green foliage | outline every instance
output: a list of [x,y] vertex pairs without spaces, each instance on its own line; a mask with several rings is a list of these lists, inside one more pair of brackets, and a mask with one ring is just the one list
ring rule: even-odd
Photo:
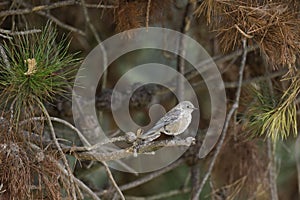
[[4,49],[7,56],[7,60],[1,58],[0,69],[0,89],[2,92],[0,96],[1,102],[12,103],[16,111],[17,117],[23,108],[27,112],[33,112],[35,105],[38,105],[37,100],[44,102],[53,101],[56,95],[64,95],[72,77],[72,75],[79,60],[74,58],[74,55],[69,55],[67,52],[69,45],[65,38],[57,41],[57,33],[55,29],[51,27],[51,23],[48,23],[42,31],[41,33],[26,35],[20,35],[16,36],[7,43],[4,44]]
[[248,118],[250,120],[247,125],[251,133],[255,135],[261,136],[265,135],[265,136],[270,138],[274,141],[281,139],[286,139],[290,134],[297,135],[297,122],[296,118],[297,112],[296,108],[295,99],[298,93],[300,88],[299,82],[295,77],[292,81],[290,88],[283,94],[281,98],[276,97],[272,97],[269,89],[264,86],[259,90],[254,88],[255,103],[251,107],[249,111]]

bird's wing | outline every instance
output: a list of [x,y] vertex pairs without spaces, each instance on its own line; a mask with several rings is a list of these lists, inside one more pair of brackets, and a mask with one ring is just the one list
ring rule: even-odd
[[160,129],[169,124],[177,119],[180,114],[181,110],[176,109],[172,109],[167,113],[158,121],[156,123],[153,127],[142,135],[141,138],[146,138],[154,134],[158,134],[156,133],[159,132]]

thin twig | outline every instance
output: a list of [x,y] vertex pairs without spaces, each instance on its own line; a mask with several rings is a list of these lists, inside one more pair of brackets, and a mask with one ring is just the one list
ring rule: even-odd
[[0,43],[0,50],[1,56],[5,65],[8,69],[11,69],[11,66],[9,61],[8,60],[7,54],[6,53],[2,45]]
[[[271,198],[273,200],[278,200],[278,194],[276,180],[276,169],[275,156],[276,142],[273,142],[269,137],[267,140],[267,151],[269,162],[268,172],[269,178],[269,182]],[[271,97],[273,99],[275,98],[274,89],[272,81],[270,77],[270,74],[268,69],[266,65],[265,67],[265,71],[267,78],[268,76],[267,81]],[[273,104],[274,108],[276,106],[274,102]]]
[[[86,5],[85,0],[81,0],[81,2],[85,19],[87,24],[99,45],[102,53],[102,57],[103,61],[102,66],[101,66],[103,70],[102,81],[101,87],[102,91],[106,88],[107,84],[108,75],[108,71],[106,70],[107,64],[108,66],[107,55],[106,50],[103,44],[102,43],[101,39],[94,26],[91,22],[88,11],[86,7]],[[99,116],[100,114],[99,119],[103,118],[103,112],[101,112],[100,111]]]
[[47,14],[49,13],[43,11],[40,11],[36,13],[39,14],[39,15],[47,17],[47,18],[55,23],[60,27],[72,32],[77,33],[83,36],[87,36],[86,35],[83,31],[79,29],[69,25],[62,22],[61,21],[50,14]]
[[184,162],[184,159],[181,158],[179,159],[168,166],[145,176],[132,182],[128,183],[124,185],[120,186],[121,191],[129,190],[130,189],[136,187],[152,180],[157,177],[158,177],[163,174],[177,167]]
[[12,39],[12,37],[2,34],[0,34],[0,38],[1,37],[5,39]]
[[[267,74],[262,76],[255,77],[243,80],[242,84],[243,86],[246,85],[256,82],[265,81],[265,80],[275,78],[283,75],[287,73],[287,69],[281,69],[283,70],[276,71],[272,73]],[[239,82],[226,82],[224,83],[225,87],[226,88],[234,88],[238,87]]]
[[273,200],[278,200],[278,196],[276,180],[276,166],[274,156],[275,158],[275,143],[272,142],[270,138],[268,138],[267,141],[267,147],[268,153],[269,165],[268,169],[269,173],[269,182],[271,198]]
[[149,25],[150,13],[151,4],[151,0],[148,0],[147,4],[146,17],[146,29],[148,30]]
[[10,106],[10,121],[9,119],[10,125],[9,126],[8,133],[12,133],[11,132],[13,128],[13,122],[15,113],[13,112],[15,111],[14,108],[15,104],[17,100],[17,96],[12,102]]
[[[238,49],[240,50],[236,50],[236,51],[224,56],[223,54],[222,54],[215,56],[211,59],[207,59],[197,64],[198,68],[201,69],[207,67],[205,66],[210,66],[210,64],[214,62],[218,65],[224,63],[224,62],[229,61],[243,54],[243,49]],[[189,71],[185,73],[185,77],[189,80],[197,76],[199,76],[199,72],[193,68]],[[247,47],[247,52],[251,52],[259,48],[257,47],[259,46],[255,45],[253,46]]]
[[[82,134],[78,129],[68,122],[59,118],[51,117],[50,116],[48,117],[52,120],[50,121],[55,121],[63,124],[69,127],[73,130],[78,134],[80,138],[83,138],[83,142],[84,140],[87,146],[88,144],[88,147],[84,147],[84,149],[86,149],[90,147],[92,147],[85,138]],[[124,196],[116,183],[109,168],[105,162],[103,161],[101,161],[101,162],[105,168],[109,177],[113,184],[116,189],[120,195],[122,199],[123,200],[125,200]],[[30,120],[47,120],[47,118],[41,117],[35,117],[33,118],[28,119]],[[70,148],[74,151],[76,148],[77,147],[72,147]],[[19,124],[25,123],[27,121],[21,121],[23,122]]]
[[253,38],[255,36],[251,35],[250,35],[246,33],[236,24],[233,26],[245,37],[249,39]]
[[[56,165],[60,171],[61,171],[63,175],[65,175],[64,179],[68,179],[69,177],[68,171],[55,159],[51,156],[44,154],[44,153],[40,147],[34,144],[30,143],[29,144],[31,147],[36,149],[41,155],[42,153],[41,157],[46,157],[51,161],[56,164]],[[79,179],[75,177],[73,177],[74,180],[79,187],[89,195],[94,200],[101,200],[94,192]],[[38,135],[37,137],[39,137]]]
[[[54,117],[50,117],[51,121],[54,121],[62,124],[70,128],[70,129],[75,131],[83,143],[84,145],[89,146],[90,146],[90,144],[87,140],[83,135],[80,130],[75,127],[70,123],[62,119]],[[21,126],[27,122],[30,121],[34,120],[36,121],[47,120],[47,118],[43,117],[34,117],[24,120],[18,124]]]
[[72,5],[75,3],[75,0],[70,0],[68,1],[62,1],[50,4],[51,5],[41,5],[30,8],[21,9],[11,10],[1,11],[0,13],[0,17],[8,16],[13,15],[21,15],[28,14],[34,12],[45,10],[48,10],[56,8],[65,6]]
[[2,33],[7,34],[12,36],[17,35],[25,35],[37,33],[41,32],[41,31],[40,29],[36,29],[21,31],[14,31],[2,29],[0,27],[0,33]]
[[[22,15],[40,11],[44,11],[53,9],[61,7],[70,6],[74,5],[79,4],[77,0],[69,0],[65,1],[61,1],[57,2],[47,5],[41,5],[35,6],[31,8],[19,9],[13,10],[9,10],[1,11],[0,13],[0,17],[5,17],[13,15]],[[116,6],[112,5],[99,5],[87,4],[86,7],[95,8],[116,8]]]
[[298,135],[295,145],[295,157],[297,170],[298,186],[298,194],[300,197],[300,135]]
[[[95,200],[101,200],[88,186],[79,179],[78,179],[75,177],[73,177],[74,180],[78,186],[88,194],[89,194],[92,199]],[[69,177],[68,175],[68,171],[61,166],[61,164],[51,157],[49,157],[55,164],[56,162],[56,164],[63,174],[67,177]]]
[[[179,43],[179,50],[177,58],[177,70],[180,74],[184,75],[185,71],[185,59],[184,59],[186,56],[186,40],[185,34],[189,31],[192,18],[194,9],[195,9],[196,3],[196,1],[194,0],[189,0],[189,1],[186,7],[185,13],[183,19],[181,30],[181,33],[185,35],[181,35]],[[183,76],[179,76],[177,82],[177,87],[179,101],[184,99],[184,78]]]
[[95,38],[98,43],[101,43],[101,40],[99,35],[96,30],[94,26],[91,22],[88,12],[88,9],[87,11],[85,0],[81,0],[81,5],[83,9],[85,19],[88,26],[92,32]]
[[224,142],[229,125],[231,119],[235,111],[239,106],[239,103],[242,85],[243,79],[243,75],[245,67],[247,54],[248,53],[247,48],[247,44],[246,39],[242,39],[243,45],[243,50],[242,59],[239,71],[239,85],[236,92],[236,97],[234,103],[231,108],[226,118],[225,123],[223,129],[221,133],[220,139],[213,156],[209,166],[208,170],[203,179],[198,189],[196,194],[193,198],[193,200],[198,200],[201,192],[205,184],[210,176],[215,163]]
[[191,173],[191,185],[192,189],[191,193],[191,197],[194,197],[196,195],[197,191],[197,187],[200,183],[200,167],[199,163],[196,163],[196,164],[192,166],[190,170],[191,171],[190,175]]
[[101,162],[105,168],[106,172],[107,172],[108,176],[112,183],[115,188],[120,196],[122,200],[125,200],[125,198],[119,187],[116,183],[112,174],[107,164],[105,163],[107,162]]
[[87,3],[86,2],[85,7],[90,8],[96,8],[100,9],[98,8],[104,9],[108,8],[109,9],[114,9],[118,7],[119,6],[113,5],[109,5],[95,4],[90,4]]
[[86,5],[85,0],[81,0],[81,4],[83,9],[85,19],[87,24],[94,36],[96,40],[100,46],[102,53],[103,63],[102,69],[103,67],[103,74],[102,89],[106,87],[107,83],[107,70],[105,70],[105,68],[107,65],[107,54],[105,49],[102,43],[101,43],[102,41],[94,26],[91,22]]
[[[63,28],[72,32],[78,33],[79,34],[83,36],[85,36],[85,33],[81,30],[78,29],[74,27],[64,23],[55,17],[45,11],[42,10],[44,9],[35,9],[34,11],[39,15],[46,17],[62,28]],[[24,2],[21,2],[22,5],[29,8],[26,9],[32,10],[34,8],[30,8],[32,7],[32,5]]]
[[50,117],[48,112],[42,102],[37,98],[36,99],[43,111],[47,119],[48,124],[50,129],[50,134],[51,132],[52,139],[54,142],[58,150],[61,155],[63,162],[66,168],[69,175],[69,179],[71,187],[71,192],[73,199],[77,199],[76,194],[76,187],[74,181],[74,176],[69,165],[66,157],[56,137],[55,131]]

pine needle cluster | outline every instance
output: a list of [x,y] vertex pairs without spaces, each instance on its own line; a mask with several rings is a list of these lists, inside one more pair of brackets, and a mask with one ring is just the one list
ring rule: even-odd
[[224,0],[217,1],[209,0],[204,0],[194,13],[199,16],[203,14],[206,16],[208,22],[213,30],[217,32],[219,38],[220,44],[224,51],[232,50],[234,48],[240,46],[242,39],[247,37],[249,44],[253,43],[259,45],[260,49],[264,54],[268,62],[275,67],[294,64],[300,51],[300,22],[297,8],[299,8],[299,1],[292,0],[288,1],[279,0],[273,1],[268,1],[248,0],[244,1]]
[[66,92],[72,78],[74,70],[78,59],[74,58],[74,55],[68,54],[67,51],[69,44],[66,39],[57,40],[57,33],[50,23],[41,32],[30,35],[18,35],[8,42],[4,44],[4,51],[2,57],[0,64],[0,102],[4,104],[2,109],[5,110],[7,105],[11,105],[14,108],[16,119],[18,119],[22,113],[34,115],[36,109],[38,104],[37,101],[44,102],[51,102],[59,95],[63,96]]
[[251,134],[258,136],[264,136],[270,138],[274,141],[281,139],[286,139],[290,135],[297,136],[297,112],[295,100],[299,92],[300,84],[299,78],[297,79],[295,78],[292,82],[288,89],[284,93],[281,97],[271,95],[269,89],[263,86],[258,89],[253,89],[253,93],[255,98],[255,103],[251,105],[248,114],[247,118],[249,119],[247,126]]

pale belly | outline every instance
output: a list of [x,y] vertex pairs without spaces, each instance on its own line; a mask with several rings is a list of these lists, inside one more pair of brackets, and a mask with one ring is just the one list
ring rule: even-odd
[[191,121],[191,115],[187,116],[189,117],[183,117],[179,120],[175,121],[175,122],[168,125],[162,128],[163,130],[161,131],[165,134],[170,135],[178,135],[184,132],[188,127]]

